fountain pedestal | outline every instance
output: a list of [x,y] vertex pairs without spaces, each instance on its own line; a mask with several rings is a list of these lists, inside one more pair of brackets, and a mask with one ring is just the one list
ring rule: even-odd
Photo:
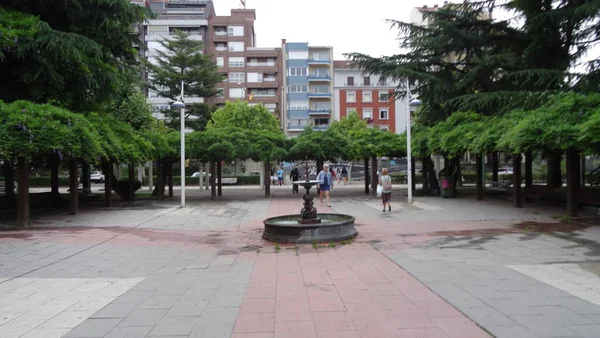
[[317,210],[314,206],[314,202],[312,194],[310,192],[311,187],[315,185],[320,184],[320,181],[296,181],[292,183],[294,184],[301,185],[305,188],[306,192],[303,196],[304,206],[300,213],[301,217],[300,218],[299,223],[304,224],[316,224],[321,223],[321,219],[317,215]]

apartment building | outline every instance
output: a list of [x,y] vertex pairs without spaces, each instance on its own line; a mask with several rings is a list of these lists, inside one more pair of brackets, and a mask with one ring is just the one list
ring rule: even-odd
[[[145,50],[144,56],[152,63],[162,48],[160,40],[172,38],[175,30],[185,31],[190,38],[204,43],[204,53],[213,55],[221,73],[227,79],[220,84],[218,97],[208,98],[208,103],[222,105],[229,100],[245,100],[252,104],[263,104],[272,112],[278,115],[280,111],[281,85],[281,48],[257,48],[254,27],[256,16],[255,9],[232,9],[229,16],[216,16],[212,0],[138,0],[133,2],[150,7],[158,16],[144,24],[142,31]],[[161,110],[168,109],[169,100],[160,97],[151,89],[148,93],[148,101],[153,106],[156,117],[162,118]],[[203,102],[203,98],[186,95],[185,99],[186,103]]]
[[279,118],[281,94],[281,48],[258,48],[255,44],[256,38],[254,30],[254,22],[256,18],[255,9],[231,9],[231,16],[214,16],[209,19],[209,53],[215,55],[215,59],[221,73],[225,75],[226,79],[219,88],[219,97],[213,99],[215,104],[221,105],[230,100],[247,100],[251,105],[262,104]]
[[283,87],[285,91],[282,102],[285,111],[282,115],[283,119],[283,125],[287,136],[297,136],[305,127],[310,126],[317,130],[324,130],[328,128],[334,110],[333,89],[333,48],[328,46],[311,46],[305,42],[287,42],[283,38],[282,43],[282,55],[284,76],[283,77]]
[[376,126],[382,130],[386,130],[395,133],[402,133],[406,128],[407,106],[405,98],[396,100],[393,94],[399,83],[390,81],[375,74],[367,75],[363,74],[362,70],[353,67],[346,61],[334,61],[334,103],[335,109],[334,118],[338,120],[345,117],[352,111],[356,111],[361,119],[365,119],[370,126]]

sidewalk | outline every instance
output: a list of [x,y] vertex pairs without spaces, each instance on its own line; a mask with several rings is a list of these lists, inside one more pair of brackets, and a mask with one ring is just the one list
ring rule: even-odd
[[275,245],[260,239],[263,218],[300,211],[302,200],[287,187],[273,187],[274,198],[263,198],[260,191],[247,188],[224,190],[222,199],[212,202],[205,193],[191,193],[186,208],[178,208],[179,198],[162,201],[140,201],[112,209],[84,208],[78,216],[55,214],[35,218],[34,229],[0,233],[0,337],[348,337],[506,337],[597,337],[600,327],[600,228],[558,223],[554,220],[563,210],[550,207],[517,209],[499,200],[479,202],[469,199],[419,198],[410,206],[395,194],[391,213],[381,213],[379,202],[354,185],[333,192],[332,208],[316,206],[320,212],[348,213],[357,217],[359,236],[351,243],[313,245]]

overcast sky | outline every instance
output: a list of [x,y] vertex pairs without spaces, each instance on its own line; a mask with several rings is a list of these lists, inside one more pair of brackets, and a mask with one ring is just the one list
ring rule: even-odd
[[[261,0],[246,0],[246,7],[256,9],[256,18],[255,27],[257,39],[257,47],[277,47],[281,45],[281,39],[285,38],[289,42],[308,42],[312,45],[333,46],[336,59],[342,59],[342,54],[349,52],[361,52],[370,54],[374,56],[387,55],[398,53],[398,44],[395,38],[397,34],[396,30],[390,31],[389,26],[384,20],[389,18],[408,22],[412,8],[425,4],[432,5],[437,4],[442,5],[444,1],[417,0]],[[213,0],[217,15],[229,15],[230,8],[239,8],[240,0]]]

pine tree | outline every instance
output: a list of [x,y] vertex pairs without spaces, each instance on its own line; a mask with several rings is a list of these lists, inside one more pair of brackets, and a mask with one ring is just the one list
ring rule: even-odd
[[97,110],[113,100],[119,79],[116,75],[132,67],[139,67],[137,50],[133,46],[139,42],[133,27],[152,15],[148,9],[133,4],[128,0],[0,0],[0,99],[8,102],[21,99],[44,103],[49,101],[75,111]]
[[[189,97],[200,97],[204,99],[215,96],[218,92],[216,86],[225,79],[217,72],[218,68],[211,56],[203,54],[203,42],[191,40],[184,32],[176,31],[174,39],[166,39],[160,42],[164,50],[157,50],[156,63],[146,62],[149,81],[149,88],[156,91],[158,96],[175,101],[180,99],[182,80],[184,85],[184,98]],[[213,106],[205,103],[195,103],[186,109],[186,119],[190,118],[185,125],[196,130],[203,130],[210,119],[211,113],[217,109]],[[179,129],[180,112],[171,110],[163,111],[167,118],[167,125],[175,129]]]

